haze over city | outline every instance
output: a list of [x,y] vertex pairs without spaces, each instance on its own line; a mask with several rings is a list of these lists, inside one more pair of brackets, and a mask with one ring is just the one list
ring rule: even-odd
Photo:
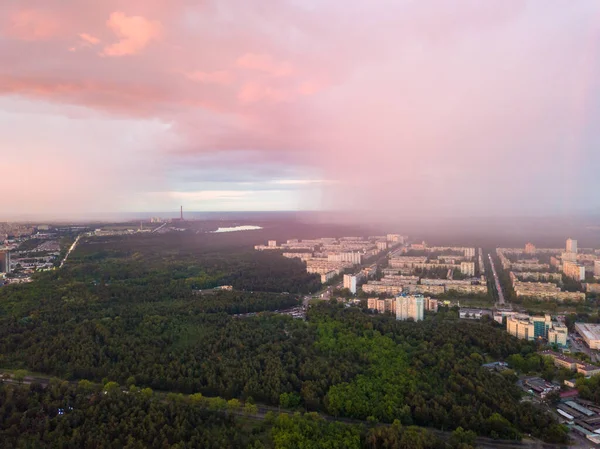
[[361,210],[376,216],[415,215],[553,215],[598,211],[600,151],[596,124],[600,123],[600,3],[594,0],[564,1],[431,2],[246,1],[131,0],[85,1],[4,1],[0,6],[0,142],[4,165],[2,218],[83,217],[89,214],[177,210],[181,203],[189,210]]
[[0,224],[0,448],[404,449],[588,449],[600,443],[600,0],[0,0],[0,146],[2,158]]

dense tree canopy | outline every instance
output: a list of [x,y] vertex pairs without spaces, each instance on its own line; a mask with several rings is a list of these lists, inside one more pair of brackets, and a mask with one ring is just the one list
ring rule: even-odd
[[[232,398],[313,411],[370,422],[397,423],[386,430],[377,428],[370,433],[326,425],[317,420],[299,423],[282,417],[280,424],[296,436],[274,434],[274,441],[302,441],[313,425],[352,446],[357,441],[369,447],[408,447],[406,441],[422,440],[419,447],[435,447],[435,441],[409,426],[428,426],[447,431],[458,429],[496,438],[518,439],[524,432],[551,441],[565,441],[566,433],[550,416],[528,403],[520,402],[521,393],[509,377],[489,372],[480,366],[485,360],[510,358],[514,363],[543,363],[530,357],[535,347],[511,336],[491,322],[459,322],[454,312],[444,310],[420,323],[396,321],[393,316],[373,315],[359,308],[324,302],[310,307],[305,321],[268,312],[299,303],[299,293],[315,290],[314,277],[307,275],[301,263],[277,255],[214,247],[208,239],[199,247],[172,246],[152,236],[142,239],[94,239],[82,245],[66,269],[41,275],[35,283],[0,289],[0,368],[22,368],[70,380],[88,379],[97,382],[110,379],[122,384],[164,391],[222,397],[224,409]],[[226,283],[234,286],[234,291],[197,292]],[[261,312],[258,316],[234,317],[234,313]],[[238,434],[226,435],[227,441],[237,441]],[[465,435],[459,434],[460,444],[469,444]],[[204,438],[188,432],[185,438]],[[15,408],[3,415],[10,418]],[[383,441],[397,441],[392,446]]]

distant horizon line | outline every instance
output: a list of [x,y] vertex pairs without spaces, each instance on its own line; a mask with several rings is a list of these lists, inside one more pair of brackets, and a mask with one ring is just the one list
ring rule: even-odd
[[[109,222],[113,220],[133,220],[154,218],[173,219],[180,219],[180,209],[173,211],[129,212],[120,212],[77,214],[59,214],[54,216],[30,214],[17,214],[5,217],[0,217],[0,222],[19,223],[28,224],[32,223],[90,222]],[[393,213],[388,217],[374,217],[373,221],[397,221],[416,222],[425,219],[437,218],[441,220],[476,220],[499,219],[505,220],[516,219],[565,219],[600,218],[600,210],[589,211],[547,213],[543,214],[517,214],[513,215],[501,214],[494,215],[490,214],[486,215],[456,214],[451,215],[443,214],[413,214],[409,216],[395,217]],[[215,210],[208,211],[198,210],[184,210],[183,214],[184,220],[186,215],[251,214],[320,214],[334,216],[360,215],[356,222],[366,221],[364,214],[372,214],[372,211],[360,210],[321,210],[299,209],[277,210],[229,210],[225,211]]]

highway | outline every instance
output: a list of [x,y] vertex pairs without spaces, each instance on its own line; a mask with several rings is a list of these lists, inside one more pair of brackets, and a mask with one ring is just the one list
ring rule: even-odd
[[498,303],[501,305],[505,305],[505,300],[504,296],[498,276],[490,253],[488,256],[492,271],[496,288],[498,295]]

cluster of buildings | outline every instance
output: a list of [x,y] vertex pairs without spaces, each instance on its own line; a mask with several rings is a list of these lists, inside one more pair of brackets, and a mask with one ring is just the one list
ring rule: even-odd
[[471,294],[487,294],[488,290],[485,277],[475,278],[463,280],[423,278],[413,275],[386,274],[379,280],[372,280],[362,285],[362,289],[365,293],[372,294],[377,294],[394,295],[405,292],[410,294],[439,295],[452,292],[468,295]]
[[556,392],[560,391],[560,385],[550,382],[544,380],[538,377],[532,377],[530,378],[526,378],[523,382],[524,387],[530,391],[528,392],[535,394],[543,399],[551,392]]
[[[13,240],[29,236],[33,234],[36,230],[35,226],[30,224],[8,223],[4,222],[0,224],[0,242],[5,242],[7,243]],[[40,228],[38,225],[38,229]]]
[[547,350],[539,352],[542,355],[547,356],[553,359],[555,366],[573,371],[582,374],[587,377],[588,377],[600,374],[600,367],[582,361],[553,351]]
[[361,269],[358,273],[354,274],[345,274],[343,278],[343,288],[350,290],[351,293],[356,294],[358,288],[358,284],[373,277],[376,273],[377,269],[377,265],[372,265],[368,267]]
[[[412,244],[408,247],[404,246],[391,253],[388,263],[388,267],[382,270],[384,276],[380,279],[370,281],[361,286],[364,293],[382,295],[397,295],[401,293],[424,295],[439,295],[453,291],[459,294],[488,294],[487,283],[484,276],[477,277],[476,265],[474,261],[476,252],[475,248],[463,247],[430,247],[424,242],[418,244]],[[453,279],[456,273],[460,273],[469,279]],[[423,253],[425,255],[406,255],[408,251]],[[431,277],[445,277],[442,279],[435,279]]]
[[526,297],[538,299],[565,301],[579,302],[585,300],[585,292],[572,292],[564,291],[556,284],[552,282],[531,282],[521,281],[511,272],[512,287],[517,297]]
[[[285,258],[300,258],[306,265],[307,272],[319,274],[323,283],[353,267],[362,264],[365,260],[399,244],[403,244],[406,238],[398,234],[389,234],[385,236],[353,237],[309,239],[300,240],[292,239],[278,245],[278,241],[272,240],[268,241],[266,245],[256,245],[254,250],[263,251],[280,250]],[[344,287],[356,293],[357,286],[362,280],[367,279],[374,274],[376,267],[371,267],[344,280]]]
[[549,344],[554,344],[562,348],[567,347],[568,333],[567,327],[561,323],[552,320],[551,315],[539,316],[532,316],[525,314],[514,313],[506,317],[506,327],[508,333],[518,338],[530,341],[541,339],[547,340]]
[[[592,274],[600,279],[600,252],[588,249],[583,252],[579,252],[577,241],[569,238],[566,242],[565,249],[557,248],[537,248],[531,243],[527,243],[524,249],[516,248],[497,248],[496,252],[504,269],[510,272],[510,277],[513,289],[517,297],[529,297],[539,299],[551,299],[561,301],[583,301],[586,297],[585,292],[581,291],[569,292],[562,289],[563,276],[578,281],[584,281],[587,274]],[[600,293],[600,283],[591,282],[583,285],[587,293]],[[549,263],[540,262],[541,257],[549,259]]]
[[471,261],[465,261],[466,256],[446,256],[442,255],[432,258],[425,256],[416,256],[394,255],[389,261],[389,267],[397,269],[404,274],[411,274],[415,269],[428,270],[436,270],[441,268],[448,270],[455,270],[463,274],[471,276],[475,276],[475,262]]
[[33,272],[54,269],[60,256],[60,249],[59,239],[62,232],[70,232],[69,229],[55,229],[47,225],[12,225],[0,224],[0,229],[4,232],[11,232],[10,237],[0,245],[0,285],[9,284],[31,282]]
[[377,298],[369,298],[367,301],[368,308],[381,313],[390,313],[395,314],[397,320],[406,320],[411,319],[415,321],[419,321],[424,320],[424,311],[437,312],[438,308],[438,300],[420,295],[400,295],[394,298],[383,299]]
[[569,426],[573,432],[585,438],[595,444],[600,444],[600,407],[589,401],[586,401],[579,398],[574,398],[573,400],[565,401],[558,404],[556,410],[557,412]]

